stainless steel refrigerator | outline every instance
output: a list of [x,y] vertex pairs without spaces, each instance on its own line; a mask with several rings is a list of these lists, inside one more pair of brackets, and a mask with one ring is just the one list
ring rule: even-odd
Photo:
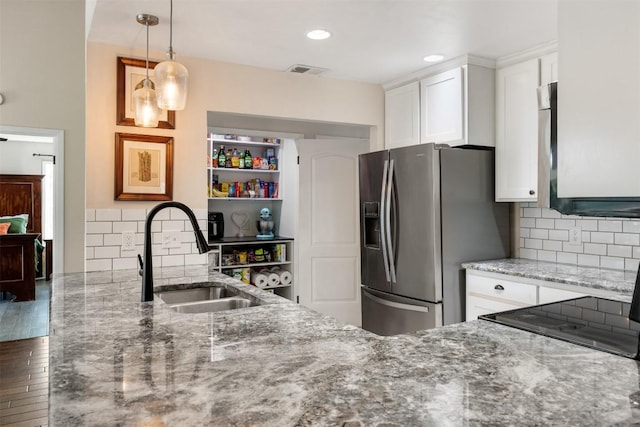
[[426,329],[463,321],[465,310],[465,275],[461,262],[502,258],[510,255],[509,204],[494,202],[494,150],[477,147],[457,148],[433,144],[422,144],[413,146],[364,154],[359,156],[360,177],[362,312],[362,328],[381,335],[392,335]]

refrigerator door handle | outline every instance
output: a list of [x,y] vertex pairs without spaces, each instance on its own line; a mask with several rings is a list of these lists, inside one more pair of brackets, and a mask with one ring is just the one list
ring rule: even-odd
[[384,207],[385,234],[386,241],[387,239],[386,245],[388,249],[388,254],[390,275],[392,283],[396,283],[395,260],[391,229],[391,197],[394,190],[393,188],[394,172],[394,161],[393,158],[390,162],[387,184],[386,199]]
[[382,305],[403,310],[415,311],[420,312],[429,313],[429,307],[423,306],[410,305],[396,302],[387,300],[376,296],[369,292],[365,291],[364,295],[368,298]]
[[381,211],[380,215],[381,247],[386,279],[389,283],[391,278],[390,274],[389,265],[390,264],[387,250],[386,233],[387,235],[386,222],[386,214],[385,210],[386,206],[386,200],[385,196],[387,192],[387,183],[389,163],[387,159],[384,162],[382,182],[382,187],[380,199],[381,201]]

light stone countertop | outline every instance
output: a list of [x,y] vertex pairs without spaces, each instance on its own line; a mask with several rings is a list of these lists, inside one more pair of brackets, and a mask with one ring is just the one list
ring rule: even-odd
[[523,259],[510,258],[503,259],[463,263],[461,267],[472,270],[504,274],[516,277],[520,277],[594,289],[600,291],[615,293],[617,299],[627,302],[631,300],[636,278],[636,272],[593,267],[589,267]]
[[155,285],[164,288],[206,282],[238,287],[241,291],[262,299],[265,305],[226,312],[195,314],[178,314],[157,298],[153,303],[140,303],[140,280],[135,271],[67,274],[53,279],[50,334],[50,425],[61,426],[163,425],[168,426],[234,425],[295,426],[352,426],[569,425],[574,426],[633,425],[640,420],[640,362],[484,321],[473,321],[407,335],[382,338],[323,315],[201,267],[158,269]]

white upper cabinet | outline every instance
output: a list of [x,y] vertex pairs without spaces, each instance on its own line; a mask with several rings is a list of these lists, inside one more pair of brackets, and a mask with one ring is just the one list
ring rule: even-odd
[[420,89],[418,81],[403,86],[386,91],[385,96],[385,148],[388,149],[420,144]]
[[422,79],[420,83],[421,103],[421,143],[433,142],[440,143],[446,143],[453,146],[467,144],[474,145],[495,146],[495,116],[494,112],[495,92],[495,75],[493,69],[472,64],[468,64]]
[[558,91],[558,197],[640,197],[640,125],[640,2],[619,0],[594,0],[590,1],[558,1],[558,36],[560,80]]
[[468,144],[472,145],[495,146],[495,61],[465,55],[418,72],[388,84],[394,89],[387,89],[385,96],[385,149],[393,148],[422,143],[444,143],[453,146]]
[[464,139],[464,118],[463,71],[462,66],[424,79],[420,83],[421,105],[421,143],[435,142],[439,143],[462,140]]
[[496,147],[495,151],[496,171],[496,201],[537,201],[538,172],[538,114],[537,91],[540,81],[540,66],[539,59],[535,58],[496,70],[497,91],[496,106]]

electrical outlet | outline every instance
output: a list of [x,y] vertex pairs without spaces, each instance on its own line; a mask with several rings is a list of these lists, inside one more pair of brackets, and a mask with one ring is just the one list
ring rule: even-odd
[[136,245],[135,244],[135,233],[133,232],[123,232],[122,235],[122,250],[135,250]]
[[165,249],[180,248],[179,231],[166,231],[162,233],[162,248]]
[[577,227],[573,227],[569,228],[569,244],[574,245],[578,245],[582,244],[582,232],[581,227],[575,226]]

